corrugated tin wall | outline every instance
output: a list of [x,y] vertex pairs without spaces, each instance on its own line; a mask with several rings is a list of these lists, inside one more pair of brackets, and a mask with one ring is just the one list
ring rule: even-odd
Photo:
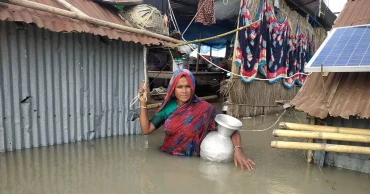
[[[318,151],[314,152],[315,161],[321,165],[325,164],[330,166],[334,166],[347,169],[352,170],[368,173],[370,173],[370,155],[355,154],[343,153],[330,152]],[[370,130],[370,119],[358,119],[352,116],[348,119],[344,119],[337,117],[328,117],[322,121],[326,124],[330,126],[355,128],[368,129]],[[320,142],[331,144],[348,145],[357,146],[370,147],[370,143],[346,142],[342,141],[324,140],[315,140],[315,142]]]
[[144,76],[144,49],[142,45],[114,40],[105,43],[97,36],[75,33],[57,33],[38,28],[32,25],[20,26],[13,22],[0,21],[0,28],[0,152],[86,140],[102,137],[129,134],[135,134],[140,132],[138,122],[127,121],[130,100],[137,94],[137,90]]

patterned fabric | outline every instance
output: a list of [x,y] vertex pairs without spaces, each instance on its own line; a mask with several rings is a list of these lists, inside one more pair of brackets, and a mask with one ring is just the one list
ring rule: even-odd
[[268,82],[273,83],[277,81],[282,77],[286,76],[288,60],[288,40],[290,35],[291,29],[287,17],[280,23],[275,16],[275,15],[271,6],[264,0],[264,14],[263,18],[261,31],[262,35],[262,43],[261,47],[260,56],[259,70],[267,79],[273,79]]
[[214,0],[199,0],[198,9],[198,13],[196,17],[195,21],[203,24],[204,25],[211,25],[216,23],[215,10],[214,4]]
[[297,74],[300,73],[305,73],[304,68],[308,61],[309,61],[310,49],[309,36],[302,33],[299,27],[299,25],[297,25],[296,34],[295,32],[296,35],[291,37],[289,41],[289,49],[288,53],[289,57],[289,61],[288,65],[287,74],[290,78],[288,78],[284,79],[284,85],[288,88],[292,88],[296,82],[300,87],[305,81],[307,76],[302,74]]
[[[294,76],[290,78],[284,79],[283,84],[288,88],[292,88],[295,83],[302,85],[306,79],[306,75],[296,73],[305,73],[304,67],[312,56],[314,52],[314,42],[313,35],[310,39],[307,34],[302,33],[298,26],[295,35],[293,35],[287,16],[283,21],[278,21],[275,15],[272,7],[268,4],[266,0],[261,0],[259,11],[257,15],[257,19],[262,18],[260,22],[240,31],[237,39],[236,58],[235,62],[237,66],[241,67],[241,79],[245,82],[250,82],[254,80],[258,71],[268,79],[270,83],[276,82],[283,77]],[[249,12],[247,4],[247,0],[243,0],[243,3],[240,9],[239,23],[243,26],[248,25],[252,22],[252,18]]]
[[[304,68],[308,61],[306,56],[308,53],[307,54],[308,48],[307,49],[308,41],[308,35],[304,35],[304,34],[300,32],[298,36],[298,48],[299,52],[298,59],[297,67],[298,73],[305,73]],[[303,84],[306,79],[307,76],[302,74],[298,74],[298,84],[301,85]]]
[[[298,41],[297,43],[298,38],[295,36],[291,35],[289,39],[289,43],[288,58],[289,61],[288,62],[287,75],[289,78],[284,79],[283,84],[288,88],[292,88],[299,78],[299,75],[295,75],[299,70],[297,69],[297,65],[299,52]],[[295,35],[296,34],[297,35],[299,33],[298,26],[297,27]]]
[[189,156],[199,156],[200,150],[200,144],[209,131],[212,131],[216,129],[216,123],[214,119],[217,113],[212,105],[194,95],[195,87],[195,80],[191,72],[185,69],[179,69],[174,72],[167,90],[168,92],[161,106],[158,110],[158,112],[162,110],[172,97],[172,93],[173,93],[177,83],[182,76],[185,76],[191,87],[192,97],[188,103],[181,107],[176,109],[169,115],[164,124],[165,138],[161,150],[170,154]]
[[[257,23],[249,27],[241,30],[240,30],[238,34],[236,53],[236,59],[235,63],[240,67],[242,67],[240,72],[243,77],[240,78],[245,82],[249,82],[253,81],[257,74],[259,59],[260,47],[260,43],[261,39],[260,32],[261,23]],[[243,0],[242,6],[240,10],[239,24],[242,26],[249,25],[252,21],[251,15],[250,15],[246,0]]]

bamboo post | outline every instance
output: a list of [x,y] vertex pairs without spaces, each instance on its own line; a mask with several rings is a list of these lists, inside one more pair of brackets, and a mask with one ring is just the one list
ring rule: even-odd
[[343,134],[339,133],[318,132],[306,131],[298,131],[282,130],[276,129],[274,130],[273,131],[273,135],[276,137],[282,137],[303,138],[316,139],[331,140],[344,141],[355,142],[370,143],[370,136],[362,135]]
[[[235,37],[233,50],[232,65],[231,69],[232,73],[239,73],[237,68],[236,69],[236,65],[233,63],[235,63],[236,53],[237,42],[238,40],[239,31],[236,31]],[[237,28],[239,28],[240,24],[240,9],[243,4],[243,0],[240,0],[239,13],[237,19],[238,17],[237,24]],[[233,74],[231,74],[231,78],[233,78]]]
[[316,131],[323,132],[340,133],[347,134],[362,135],[366,135],[370,136],[370,130],[354,128],[336,127],[329,126],[313,125],[304,124],[290,123],[281,122],[279,125],[280,130],[281,129],[285,129],[303,131]]
[[89,16],[87,15],[83,12],[66,1],[64,0],[56,0],[57,2],[69,10],[76,13],[86,16]]
[[[198,51],[197,55],[196,68],[196,72],[198,72],[199,62],[200,58],[201,46],[201,42],[198,42]],[[200,36],[199,36],[201,40],[202,35],[202,32],[200,32]]]
[[[239,31],[236,31],[234,43],[233,52],[231,67],[231,72],[230,79],[232,80],[234,77],[233,73],[237,74],[240,72],[237,72],[238,70],[235,64],[236,51],[237,43],[238,39]],[[238,12],[239,12],[237,19],[237,28],[239,28],[240,24],[240,8],[241,8],[243,4],[243,0],[240,0],[240,4]],[[229,91],[228,101],[229,103],[233,103],[231,97],[230,93]],[[227,112],[228,113],[226,114],[231,115],[230,109],[228,107]]]
[[313,150],[329,152],[349,153],[356,154],[370,154],[370,147],[353,146],[341,145],[330,144],[320,143],[314,143],[294,142],[275,141],[271,141],[271,148],[290,149],[309,150]]
[[162,35],[151,32],[146,30],[134,28],[114,23],[86,16],[73,12],[65,10],[51,6],[30,1],[24,0],[9,0],[8,4],[11,4],[19,6],[33,9],[50,13],[63,16],[70,18],[88,22],[89,23],[93,24],[123,31],[128,32],[139,34],[147,36],[161,40],[179,44],[184,42],[182,41]]
[[[312,150],[308,150],[307,155],[307,161],[308,163],[312,163],[313,156],[313,152]],[[315,125],[315,118],[311,118],[310,120],[310,124],[313,125]],[[308,143],[313,143],[313,139],[311,138],[312,139],[308,139]]]

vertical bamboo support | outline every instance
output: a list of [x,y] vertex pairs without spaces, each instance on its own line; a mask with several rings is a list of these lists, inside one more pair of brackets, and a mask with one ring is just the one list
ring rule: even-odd
[[[238,70],[235,64],[236,50],[238,37],[239,31],[236,31],[234,43],[233,52],[231,67],[231,72],[237,74],[239,74]],[[237,28],[239,28],[240,24],[240,9],[243,4],[243,0],[240,0],[240,4],[238,12],[237,23]],[[229,92],[228,101],[229,103],[233,103],[231,97],[230,93]],[[231,115],[230,109],[228,107],[227,112],[228,113],[226,114]],[[232,73],[230,76],[231,81],[232,79],[233,81],[234,76]]]
[[[239,31],[236,31],[235,37],[233,50],[232,65],[231,69],[232,73],[234,73],[238,74],[239,73],[237,67],[234,65],[236,56],[236,50],[238,37]],[[243,4],[243,0],[241,0],[240,3],[239,10],[237,11],[239,11],[237,23],[237,28],[239,28],[240,24],[240,9]],[[234,77],[233,74],[231,74],[231,80]]]
[[[196,72],[198,72],[199,63],[200,57],[201,46],[201,42],[199,42],[198,45],[198,51],[196,65]],[[200,32],[199,40],[200,39],[202,38],[202,32]]]
[[[312,150],[308,150],[307,153],[307,161],[308,163],[312,163],[313,156],[313,152]],[[315,125],[315,118],[310,118],[310,123],[311,125]],[[313,143],[313,139],[308,139],[308,143]]]

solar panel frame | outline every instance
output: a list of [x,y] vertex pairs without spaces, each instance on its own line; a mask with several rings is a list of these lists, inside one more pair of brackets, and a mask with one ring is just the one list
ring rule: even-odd
[[[350,26],[345,27],[335,28],[330,31],[327,37],[314,55],[305,67],[305,72],[321,72],[321,63],[323,66],[323,72],[370,72],[370,24],[366,25]],[[359,35],[353,35],[359,32],[363,33]],[[333,53],[338,53],[336,55]],[[347,40],[343,41],[340,40]]]

